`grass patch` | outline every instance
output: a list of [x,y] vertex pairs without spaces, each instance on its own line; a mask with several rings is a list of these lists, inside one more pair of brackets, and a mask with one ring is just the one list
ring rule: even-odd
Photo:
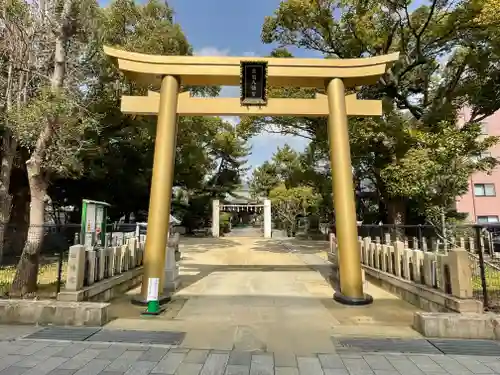
[[[51,298],[56,296],[57,289],[58,269],[58,260],[46,262],[40,265],[38,273],[38,289],[35,295],[46,298]],[[9,295],[10,288],[15,276],[16,266],[12,265],[0,267],[0,297],[5,297]],[[61,288],[63,288],[66,280],[67,270],[67,262],[65,261],[62,266],[61,279]]]

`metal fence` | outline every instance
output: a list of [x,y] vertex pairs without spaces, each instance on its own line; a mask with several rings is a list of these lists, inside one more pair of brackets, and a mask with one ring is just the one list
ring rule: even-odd
[[[36,292],[29,292],[22,297],[55,298],[64,285],[66,279],[67,263],[69,247],[75,244],[81,244],[84,239],[82,235],[82,226],[78,224],[45,224],[41,226],[31,226],[0,225],[0,298],[18,297],[18,293],[13,293],[12,286],[16,277],[17,268],[24,248],[29,246],[37,248],[36,255],[29,258],[38,264]],[[128,238],[145,234],[145,225],[129,224],[113,224],[106,226],[104,240],[105,246],[115,246],[124,244]]]
[[[358,225],[358,236],[377,239],[384,244],[397,240],[404,241],[408,248],[426,251],[445,252],[457,247],[461,247],[469,251],[469,258],[471,262],[474,298],[482,301],[486,310],[500,312],[500,224],[490,224],[486,225],[471,225],[449,226],[444,230],[428,225]],[[331,230],[335,232],[335,226]]]

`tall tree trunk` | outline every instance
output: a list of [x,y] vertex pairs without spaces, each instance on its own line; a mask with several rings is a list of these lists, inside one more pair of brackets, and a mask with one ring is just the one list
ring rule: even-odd
[[[17,143],[10,132],[7,124],[5,123],[3,135],[1,141],[1,162],[0,181],[0,261],[0,265],[3,261],[4,251],[4,239],[10,217],[12,202],[12,197],[10,193],[10,182],[13,163],[17,147]],[[14,76],[12,63],[10,63],[8,70],[6,94],[6,112],[12,109],[12,100],[14,81]]]
[[[13,197],[12,202],[12,207],[10,215],[10,219],[5,234],[4,245],[5,257],[9,259],[9,264],[13,260],[18,258],[21,254],[27,238],[29,223],[29,216],[30,202],[29,187],[27,182],[27,178],[25,170],[19,173],[18,169],[14,169],[12,175],[11,189]],[[22,173],[21,177],[17,176]]]
[[[37,284],[39,253],[43,243],[45,214],[45,199],[47,194],[48,182],[47,174],[43,167],[43,160],[56,132],[59,119],[55,115],[48,113],[45,125],[38,138],[34,149],[26,164],[31,199],[30,210],[30,226],[28,232],[28,237],[18,264],[11,290],[11,294],[18,295],[25,295],[36,291]],[[54,69],[51,81],[52,92],[56,97],[63,87],[66,71],[66,50],[72,27],[73,18],[70,14],[75,0],[65,0],[55,34]]]

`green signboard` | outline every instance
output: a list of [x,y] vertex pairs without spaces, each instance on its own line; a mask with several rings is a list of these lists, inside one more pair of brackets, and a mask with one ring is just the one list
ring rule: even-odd
[[108,203],[84,199],[82,205],[81,236],[81,243],[87,247],[92,247],[96,246],[105,247],[106,245],[107,210],[110,205]]

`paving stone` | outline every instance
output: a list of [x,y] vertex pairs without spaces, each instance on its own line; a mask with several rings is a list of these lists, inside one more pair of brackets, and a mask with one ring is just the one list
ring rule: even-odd
[[59,357],[58,353],[64,349],[63,347],[52,347],[48,346],[38,351],[33,355],[27,356],[22,360],[17,363],[16,362],[16,366],[30,368],[34,367],[39,364],[51,357],[56,357],[63,358]]
[[31,368],[46,360],[46,358],[37,358],[34,356],[26,356],[24,359],[16,363],[16,366],[21,367],[27,368]]
[[0,371],[5,369],[14,364],[24,359],[25,359],[25,357],[20,355],[8,355],[8,356],[1,358],[0,359]]
[[201,370],[200,375],[223,375],[230,356],[229,354],[222,354],[210,353],[206,361]]
[[18,352],[18,354],[23,355],[32,355],[44,348],[50,345],[50,342],[35,342],[25,347]]
[[103,371],[98,375],[123,375],[124,373],[125,372],[117,371]]
[[488,367],[484,364],[470,357],[458,357],[457,356],[456,361],[462,365],[470,371],[475,374],[490,374],[492,373],[491,368]]
[[250,365],[227,365],[224,375],[249,375],[250,369]]
[[49,373],[60,366],[62,364],[66,361],[67,361],[67,358],[55,357],[51,357],[31,368],[24,374],[27,375],[44,375]]
[[93,359],[82,368],[78,370],[75,374],[76,375],[96,375],[102,372],[111,362],[110,360],[102,359]]
[[294,367],[276,367],[275,370],[275,375],[299,375],[299,371],[298,368]]
[[297,367],[297,362],[295,354],[290,352],[281,352],[277,353],[274,353],[274,363],[275,367],[277,367],[292,368]]
[[14,354],[19,355],[21,350],[26,347],[24,346],[15,344],[7,342],[4,342],[0,343],[0,356],[5,356],[9,354]]
[[209,350],[203,350],[191,349],[187,354],[183,361],[184,363],[203,364],[206,360],[208,356],[209,352]]
[[[401,375],[401,373],[396,370],[374,370],[375,375]],[[326,373],[325,375],[327,375]]]
[[127,372],[124,373],[127,375],[145,375],[150,374],[151,370],[156,366],[157,362],[147,361],[138,361],[132,364],[132,365]]
[[445,370],[434,361],[431,357],[427,356],[422,356],[410,355],[406,357],[411,360],[419,369],[425,372],[434,372],[432,373],[441,372],[445,372]]
[[[324,375],[350,375],[350,373],[345,369],[323,369]],[[397,373],[397,375],[402,375],[398,373]],[[389,375],[388,373],[387,375]]]
[[374,370],[394,370],[394,368],[390,362],[382,355],[378,355],[374,354],[375,355],[363,355],[363,358],[371,369]]
[[367,374],[365,375],[373,374],[373,371],[368,364],[363,358],[342,358],[343,362],[345,366],[349,373],[356,374],[356,375],[361,374]]
[[112,361],[106,369],[108,371],[119,371],[126,372],[134,362],[136,362],[143,352],[137,351],[126,351],[118,357]]
[[299,357],[301,356],[297,357],[298,367],[300,375],[322,375],[324,374],[318,357]]
[[185,357],[186,353],[169,353],[159,362],[158,362],[151,372],[153,373],[174,374],[178,368]]
[[109,346],[108,348],[101,351],[100,350],[100,354],[95,358],[98,359],[104,359],[113,360],[118,358],[119,357],[127,350],[126,347],[117,345],[112,345],[114,346]]
[[[73,369],[77,370],[85,366],[89,362],[99,355],[100,351],[96,349],[85,349],[74,356],[59,366],[59,369],[68,369],[72,370]],[[58,358],[64,358],[63,356]]]
[[320,361],[323,368],[328,369],[344,369],[345,371],[345,366],[343,362],[341,357],[339,355],[331,354],[319,354],[318,357]]
[[273,354],[252,354],[251,364],[259,364],[270,367],[274,367],[274,361]]
[[0,375],[21,375],[28,371],[29,369],[25,367],[11,366],[10,366],[5,369],[1,371],[0,370]]
[[239,351],[235,350],[231,351],[228,364],[233,365],[239,365],[250,366],[252,358],[252,354],[251,352]]
[[145,361],[158,362],[167,354],[169,350],[168,348],[156,347],[150,347],[147,351],[143,352],[141,356],[137,359],[140,361]]
[[440,357],[436,357],[432,359],[442,368],[448,372],[455,375],[461,374],[464,375],[471,373],[467,368],[449,356],[444,356]]
[[485,364],[495,372],[500,374],[500,357],[496,362],[488,363]]
[[410,359],[403,357],[399,357],[401,358],[393,359],[388,359],[391,364],[393,365],[396,370],[405,375],[419,375],[423,374],[423,371],[418,368],[415,363],[413,363]]
[[75,356],[81,352],[87,349],[88,349],[88,345],[83,344],[79,343],[71,343],[69,346],[65,347],[62,351],[58,352],[58,357],[71,358]]
[[175,374],[178,375],[199,375],[203,365],[202,364],[192,363],[181,363],[177,370]]

